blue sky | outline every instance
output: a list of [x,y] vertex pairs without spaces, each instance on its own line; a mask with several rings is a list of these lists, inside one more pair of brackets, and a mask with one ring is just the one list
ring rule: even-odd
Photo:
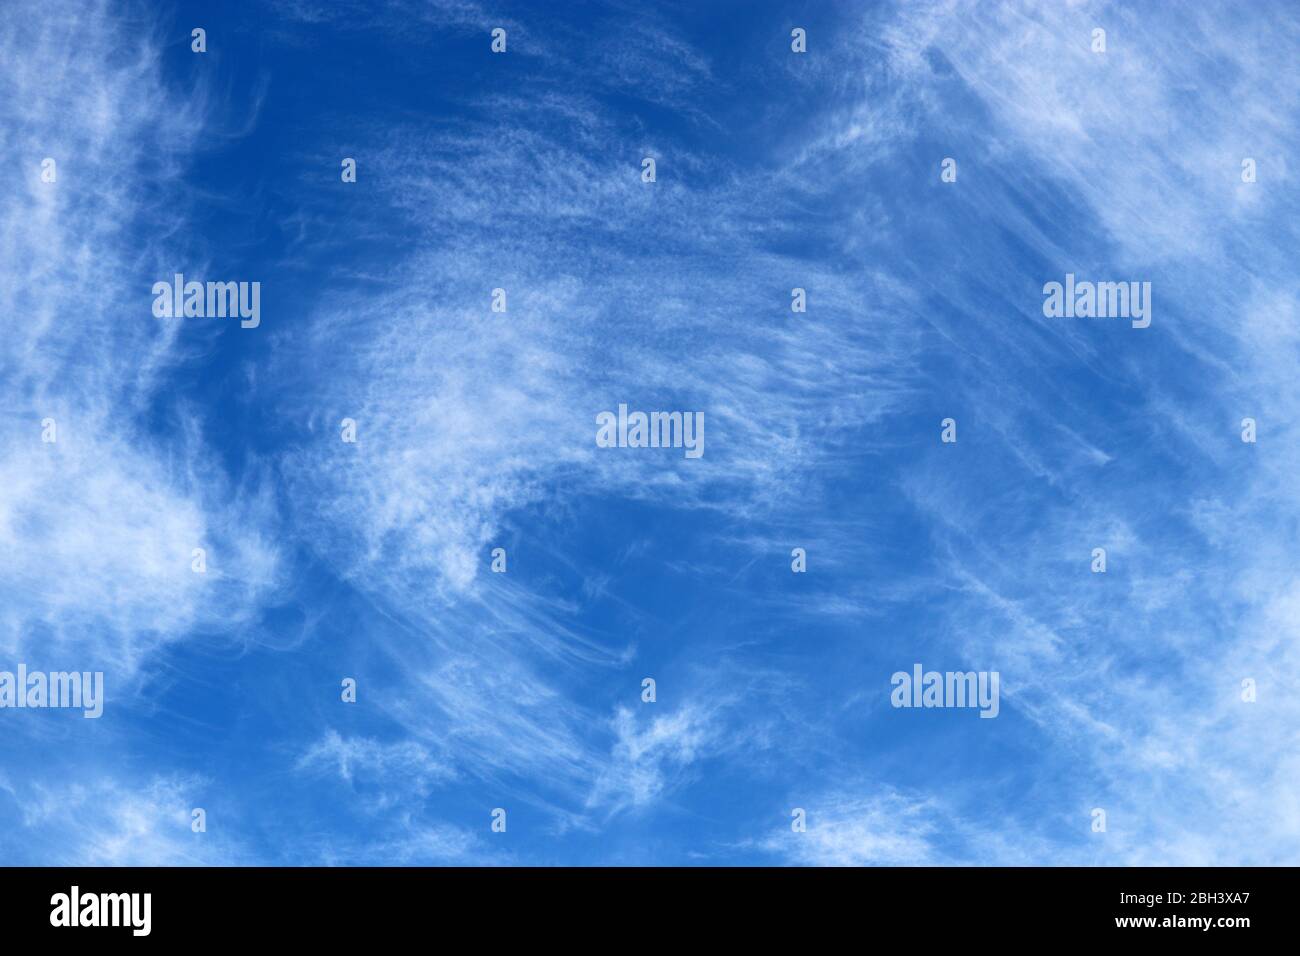
[[[104,671],[105,713],[0,709],[0,862],[11,864],[1282,864],[1300,859],[1298,633],[1300,629],[1295,172],[1300,16],[1293,5],[1025,3],[401,3],[91,4],[18,0],[0,10],[0,144],[11,186],[0,194],[0,669]],[[595,415],[618,407],[704,412],[706,451],[595,447]],[[186,278],[261,282],[261,324],[152,315],[152,283]],[[1152,322],[1043,316],[1043,284],[1065,277],[1152,283]],[[892,673],[931,669],[1000,673],[1001,712],[890,707]],[[191,548],[207,549],[208,573],[192,573]],[[508,551],[507,573],[489,571],[494,547]],[[792,288],[807,289],[807,313],[791,312]],[[339,700],[343,677],[358,681],[357,702]],[[192,28],[207,30],[207,53],[191,52]],[[341,182],[342,158],[357,159],[357,182]],[[357,421],[357,443],[340,441],[341,419]]]

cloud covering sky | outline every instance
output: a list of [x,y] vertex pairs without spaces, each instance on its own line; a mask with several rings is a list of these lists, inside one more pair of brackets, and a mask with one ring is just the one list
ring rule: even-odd
[[[13,0],[0,9],[0,150],[11,172],[0,209],[0,669],[104,671],[107,701],[98,721],[71,710],[0,709],[0,864],[1177,864],[1293,864],[1300,860],[1300,541],[1296,119],[1300,109],[1300,12],[1292,5],[977,2],[571,4],[266,0],[232,7]],[[1000,673],[1000,713],[891,707],[891,674],[926,669]],[[197,280],[261,282],[261,320],[154,317],[151,286],[178,273]],[[1095,281],[1150,282],[1151,322],[1044,316],[1044,285],[1068,274]],[[629,409],[704,412],[705,451],[597,447],[596,414]],[[806,549],[807,573],[791,573],[792,548]]]

